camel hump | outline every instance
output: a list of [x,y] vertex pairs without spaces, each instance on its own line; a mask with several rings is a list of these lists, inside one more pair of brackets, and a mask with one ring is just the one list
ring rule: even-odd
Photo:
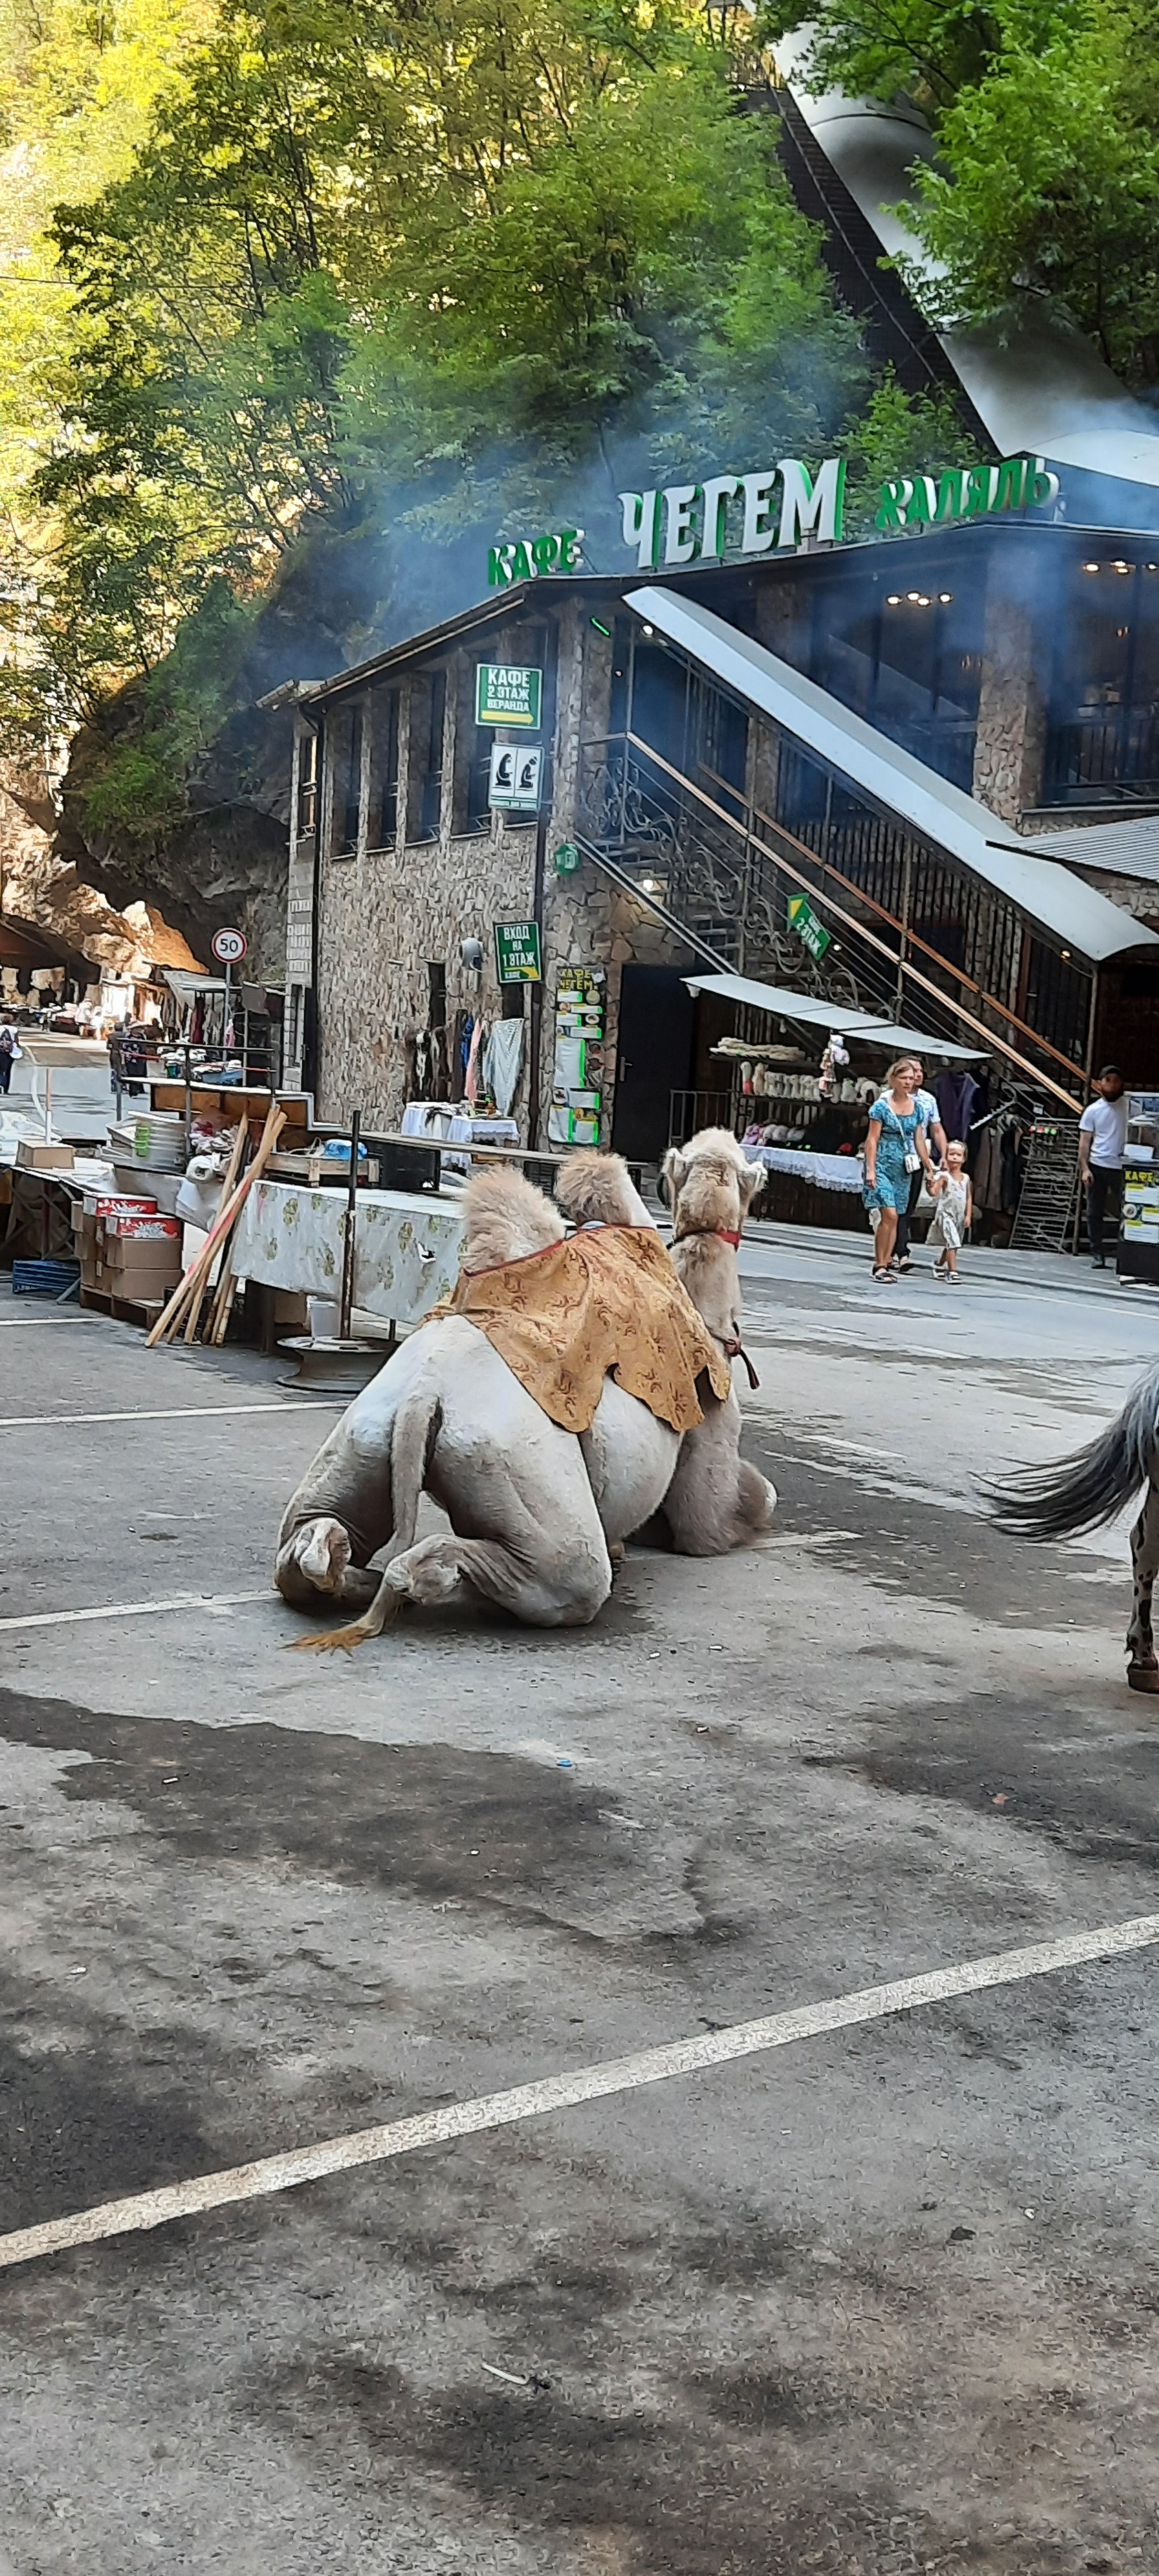
[[559,1206],[577,1226],[596,1224],[632,1225],[652,1222],[630,1179],[627,1164],[621,1156],[584,1148],[573,1152],[561,1169],[557,1186]]
[[467,1274],[496,1268],[544,1250],[565,1238],[566,1225],[549,1198],[521,1175],[507,1168],[498,1168],[473,1176],[462,1195],[465,1224],[462,1267]]

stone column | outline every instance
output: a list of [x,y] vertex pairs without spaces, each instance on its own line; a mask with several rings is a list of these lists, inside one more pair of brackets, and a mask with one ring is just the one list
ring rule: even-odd
[[1035,620],[1029,606],[1011,593],[1000,557],[995,552],[989,568],[985,608],[984,653],[973,768],[973,795],[1007,826],[1017,825],[1025,809],[1039,802],[1043,773],[1046,727],[1045,698],[1037,673]]

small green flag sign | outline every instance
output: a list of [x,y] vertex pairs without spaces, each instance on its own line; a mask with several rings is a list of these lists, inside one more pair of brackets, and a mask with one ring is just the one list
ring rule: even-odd
[[501,985],[540,982],[542,977],[540,935],[538,922],[530,920],[514,923],[496,923],[494,927],[497,979]]
[[541,723],[543,669],[512,664],[494,665],[481,664],[476,669],[475,719],[478,726],[510,726],[538,730]]
[[822,959],[831,944],[830,935],[814,914],[806,896],[799,894],[788,897],[788,925],[798,936],[815,961]]
[[569,842],[562,842],[556,846],[554,853],[554,864],[557,875],[564,876],[577,872],[581,863],[581,855],[577,846]]

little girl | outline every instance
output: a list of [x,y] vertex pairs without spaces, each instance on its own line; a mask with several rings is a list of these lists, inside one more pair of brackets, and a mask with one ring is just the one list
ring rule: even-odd
[[941,1250],[935,1266],[935,1276],[957,1284],[957,1253],[972,1219],[972,1187],[965,1169],[966,1147],[962,1142],[947,1142],[944,1166],[928,1182],[930,1194],[935,1199],[935,1213],[928,1240],[940,1243]]

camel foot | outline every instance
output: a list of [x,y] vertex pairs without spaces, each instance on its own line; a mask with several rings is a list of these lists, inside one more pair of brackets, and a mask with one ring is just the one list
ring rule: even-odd
[[403,1595],[391,1587],[361,1619],[314,1637],[299,1639],[291,1642],[290,1651],[321,1653],[340,1650],[349,1655],[364,1641],[381,1633],[397,1616]]
[[1159,1661],[1152,1660],[1150,1663],[1132,1662],[1128,1665],[1127,1676],[1128,1686],[1134,1690],[1152,1694],[1159,1694]]

